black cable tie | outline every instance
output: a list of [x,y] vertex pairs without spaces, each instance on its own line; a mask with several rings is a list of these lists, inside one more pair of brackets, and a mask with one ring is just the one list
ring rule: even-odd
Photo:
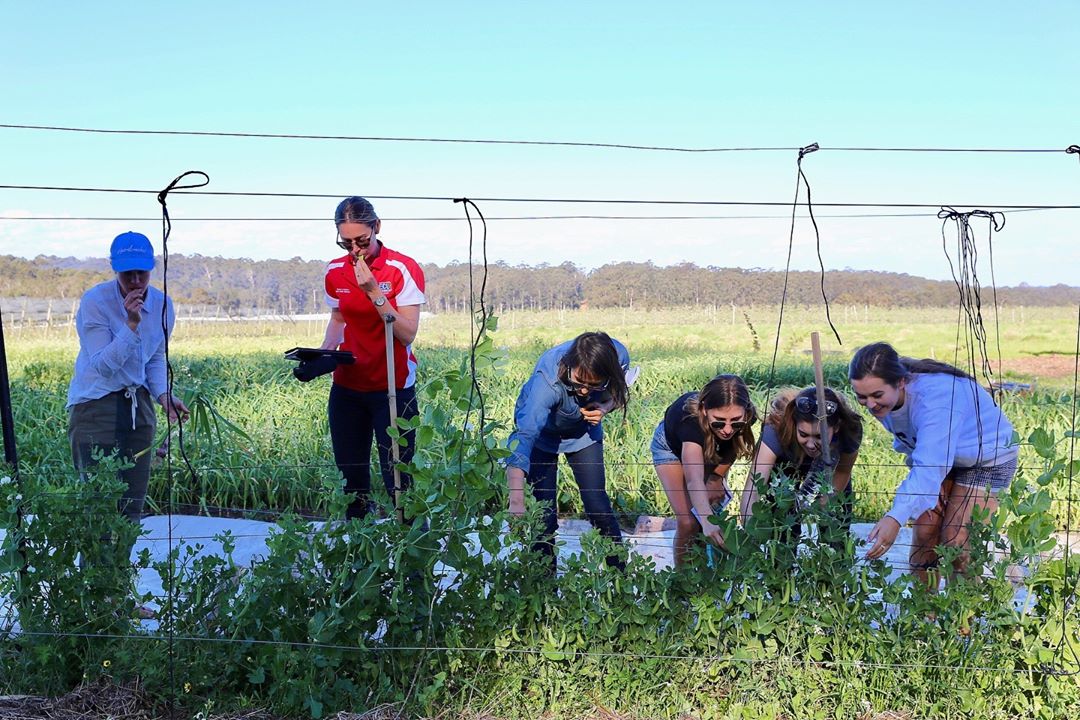
[[[1080,156],[1080,145],[1073,144],[1066,148],[1065,153],[1068,154],[1072,154]],[[1080,157],[1077,158],[1080,159]]]
[[955,219],[963,215],[950,206],[942,206],[937,214],[938,218],[943,220],[950,219]]
[[[193,189],[205,186],[209,184],[209,177],[205,172],[199,171],[186,171],[176,178],[165,188],[159,192],[157,197],[160,205],[165,206],[167,196],[172,190]],[[180,181],[190,175],[197,175],[202,176],[203,181],[196,184],[179,185]]]
[[799,149],[799,160],[801,160],[804,156],[808,154],[819,150],[820,148],[819,144],[815,142],[807,146],[803,147]]
[[998,231],[1002,230],[1005,224],[1005,216],[1004,212],[998,211],[979,211],[987,213],[984,216],[990,219],[993,226],[994,231]]
[[1005,224],[1005,214],[1001,211],[990,211],[978,209],[966,212],[960,212],[949,206],[942,206],[937,215],[938,218],[944,220],[961,220],[966,223],[971,217],[981,217],[990,220],[994,231],[998,231],[1002,230]]

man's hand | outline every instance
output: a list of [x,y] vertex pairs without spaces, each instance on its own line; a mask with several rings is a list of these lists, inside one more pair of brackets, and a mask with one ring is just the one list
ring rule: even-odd
[[141,313],[147,292],[145,288],[131,290],[124,298],[123,304],[127,315],[127,324],[132,332],[136,332],[141,319]]
[[190,411],[180,398],[164,393],[157,399],[159,403],[165,411],[169,419],[173,422],[185,422],[190,416]]

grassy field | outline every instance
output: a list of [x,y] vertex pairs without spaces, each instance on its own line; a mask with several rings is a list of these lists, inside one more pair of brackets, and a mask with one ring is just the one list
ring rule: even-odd
[[[818,309],[789,308],[784,319],[775,369],[770,368],[779,308],[762,306],[648,310],[615,309],[508,314],[500,319],[494,343],[507,351],[507,363],[484,383],[489,415],[508,423],[518,388],[543,349],[588,329],[602,329],[625,342],[643,370],[625,420],[615,415],[606,421],[609,486],[618,511],[630,522],[639,513],[664,514],[669,510],[650,463],[647,441],[667,404],[683,392],[697,388],[718,372],[740,373],[752,387],[760,407],[777,387],[812,383],[809,334],[821,332],[828,383],[846,390],[846,363],[856,346],[885,339],[906,354],[935,357],[966,367],[970,361],[962,345],[958,352],[958,317],[954,309],[904,311],[857,307],[833,307],[833,318],[845,343],[839,347]],[[185,449],[197,473],[176,469],[174,500],[212,513],[293,509],[318,514],[324,511],[323,483],[336,480],[325,413],[328,379],[304,385],[293,380],[281,352],[295,345],[318,345],[323,329],[322,321],[236,322],[182,322],[174,335],[171,352],[178,387],[205,400],[247,434],[201,432],[187,433]],[[992,313],[987,318],[990,354],[1005,379],[1036,383],[1035,393],[1005,398],[1005,410],[1024,439],[1037,427],[1055,431],[1058,439],[1073,426],[1072,398],[1076,312],[1069,308],[1010,308],[1002,311],[997,334]],[[9,330],[7,342],[21,460],[27,472],[71,473],[63,404],[78,342],[71,327]],[[857,516],[875,520],[887,507],[901,475],[901,457],[891,450],[884,431],[864,413],[868,433],[856,470]],[[460,364],[466,356],[471,331],[468,316],[448,314],[424,318],[415,348],[421,360],[421,402],[425,380]],[[561,483],[560,510],[569,515],[581,510],[572,481]],[[168,498],[167,479],[161,467],[155,470],[150,497],[159,502]],[[1023,477],[1032,478],[1042,471],[1042,461],[1027,449],[1022,453]],[[1067,515],[1064,487],[1056,489],[1055,514],[1063,524]],[[728,483],[738,491],[745,479],[745,467],[736,467]]]

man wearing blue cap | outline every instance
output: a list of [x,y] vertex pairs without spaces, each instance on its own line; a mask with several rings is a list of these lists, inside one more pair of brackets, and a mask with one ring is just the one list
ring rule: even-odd
[[155,400],[173,421],[184,421],[190,412],[183,402],[168,391],[165,356],[166,333],[161,318],[165,307],[167,332],[171,333],[175,317],[174,308],[161,291],[148,285],[155,262],[153,249],[146,235],[129,231],[114,238],[109,255],[116,278],[90,288],[82,297],[76,319],[80,347],[68,393],[69,437],[75,467],[82,472],[94,464],[93,453],[98,448],[106,454],[117,451],[120,458],[134,465],[120,473],[127,486],[119,510],[136,523],[142,514],[150,473],[151,448],[156,428]]

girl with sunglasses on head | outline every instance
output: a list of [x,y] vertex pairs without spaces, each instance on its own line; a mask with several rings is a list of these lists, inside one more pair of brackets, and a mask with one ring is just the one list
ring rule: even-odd
[[[1018,446],[1013,443],[1013,427],[987,391],[968,374],[948,364],[933,360],[902,357],[888,343],[878,342],[859,349],[850,363],[849,378],[858,401],[894,436],[893,448],[904,454],[908,473],[897,489],[892,507],[871,531],[867,539],[873,543],[866,558],[873,559],[883,556],[895,541],[901,526],[914,519],[910,563],[912,571],[925,582],[929,580],[929,571],[938,566],[937,546],[966,547],[974,509],[980,507],[992,512],[997,508],[996,493],[1008,487],[1017,468]],[[968,560],[966,552],[957,556],[953,570],[964,573]]]
[[681,565],[691,544],[702,534],[709,541],[723,548],[724,540],[720,528],[708,519],[721,511],[730,503],[731,494],[726,484],[726,477],[734,460],[749,458],[754,444],[753,425],[758,418],[745,382],[737,375],[720,375],[707,383],[700,392],[686,393],[670,404],[654,433],[650,447],[656,471],[677,520],[673,549],[676,566]]
[[[798,500],[796,507],[816,500],[823,501],[831,496],[839,496],[843,510],[837,527],[830,530],[846,532],[850,528],[853,498],[851,479],[852,469],[857,458],[863,436],[862,419],[846,403],[842,395],[830,388],[824,388],[826,426],[826,437],[822,437],[816,387],[809,387],[802,390],[788,389],[780,391],[770,403],[770,409],[763,426],[760,444],[756,451],[740,502],[740,516],[744,523],[760,498],[758,479],[768,486],[774,472],[782,472],[793,481]],[[801,534],[800,522],[796,517],[790,533],[784,540],[795,544]],[[831,466],[825,465],[823,448],[828,444]]]
[[[387,357],[385,328],[392,315],[393,350],[398,418],[414,418],[418,413],[415,391],[417,360],[411,348],[419,323],[420,306],[425,303],[423,271],[413,259],[384,245],[377,237],[382,225],[371,203],[361,197],[348,197],[339,204],[335,213],[338,245],[348,253],[328,263],[324,281],[327,303],[332,310],[321,349],[351,351],[356,362],[335,367],[328,405],[329,426],[336,463],[345,480],[345,492],[354,496],[346,511],[346,518],[364,517],[368,510],[372,438],[376,439],[381,473],[387,492],[394,498],[394,483],[391,441],[388,431],[390,424]],[[400,450],[401,462],[410,462],[414,451],[414,431],[403,432],[406,443]],[[408,487],[411,477],[401,474],[402,490]]]
[[[585,512],[592,525],[612,540],[621,541],[621,532],[607,495],[604,463],[602,418],[612,411],[626,407],[630,395],[626,377],[630,360],[626,347],[603,332],[587,332],[544,353],[537,362],[532,374],[519,393],[514,412],[515,428],[508,443],[512,453],[506,463],[510,514],[519,515],[525,512],[524,495],[526,480],[534,497],[543,504],[543,534],[534,549],[548,556],[554,571],[555,561],[553,538],[558,526],[556,477],[559,453],[565,456],[580,490]],[[616,559],[608,558],[608,564],[619,565]]]

